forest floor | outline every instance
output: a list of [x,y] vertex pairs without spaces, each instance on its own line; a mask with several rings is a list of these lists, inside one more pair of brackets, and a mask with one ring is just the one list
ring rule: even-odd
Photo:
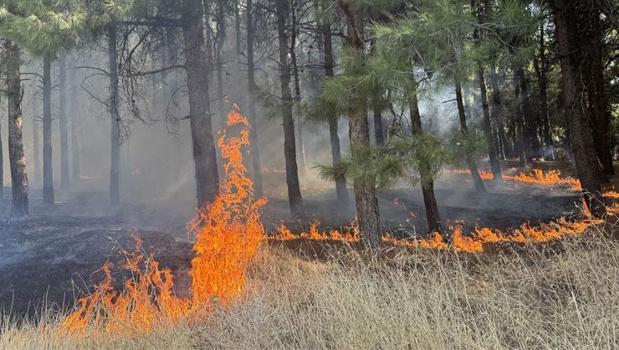
[[[31,218],[14,222],[8,218],[9,204],[7,198],[1,203],[0,211],[0,260],[0,309],[15,315],[35,315],[45,307],[72,307],[75,296],[85,294],[101,274],[95,274],[106,260],[118,263],[123,260],[122,250],[132,250],[135,233],[143,240],[145,252],[153,254],[163,267],[171,267],[179,281],[177,289],[188,283],[187,273],[191,257],[191,239],[186,226],[193,211],[150,203],[124,203],[118,211],[110,212],[106,207],[105,193],[86,192],[81,194],[67,193],[65,201],[61,192],[57,205],[52,209],[33,206]],[[511,183],[490,186],[487,194],[474,193],[469,177],[446,174],[437,184],[436,193],[444,223],[450,225],[463,222],[468,229],[478,225],[505,229],[517,227],[526,222],[534,224],[569,214],[576,210],[578,196],[568,190]],[[285,197],[270,196],[263,218],[268,231],[272,231],[283,222],[294,231],[305,229],[315,220],[327,227],[338,227],[350,224],[353,217],[353,207],[343,208],[338,204],[330,190],[322,188],[311,192],[305,198],[307,218],[301,221],[289,219]],[[382,192],[379,197],[384,227],[392,235],[403,237],[425,232],[421,192],[402,186]],[[38,203],[36,191],[31,202]]]

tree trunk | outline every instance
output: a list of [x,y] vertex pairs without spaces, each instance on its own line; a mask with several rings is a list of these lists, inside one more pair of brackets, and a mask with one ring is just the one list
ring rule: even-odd
[[281,111],[283,120],[284,140],[284,151],[286,167],[286,179],[287,183],[289,204],[292,216],[298,217],[303,215],[303,202],[300,188],[298,170],[296,156],[296,149],[295,132],[293,116],[293,99],[290,87],[291,82],[289,58],[288,37],[286,24],[289,13],[287,0],[276,0],[277,8],[278,35],[280,63],[279,62],[282,99]]
[[32,107],[33,112],[31,120],[32,121],[33,139],[33,152],[34,170],[35,180],[38,184],[41,180],[41,162],[40,155],[41,157],[40,132],[40,116],[37,112],[40,105],[33,96]]
[[[338,118],[334,115],[330,115],[328,118],[330,141],[332,157],[332,165],[335,170],[335,180],[338,202],[342,204],[347,204],[350,200],[344,171],[341,171],[341,152],[338,125]],[[325,75],[326,79],[332,79],[334,76],[334,68],[333,45],[332,40],[331,25],[329,21],[328,16],[324,16],[323,26],[322,30],[323,40],[325,67]]]
[[545,30],[544,30],[546,22],[542,21],[540,24],[539,33],[539,54],[534,60],[534,68],[537,75],[539,93],[540,95],[540,108],[542,128],[542,137],[545,149],[543,155],[545,159],[551,159],[555,156],[552,150],[553,143],[551,135],[551,129],[549,117],[548,100],[548,79],[547,77],[549,66],[546,50],[545,37]]
[[506,159],[507,155],[511,153],[511,150],[508,150],[508,141],[505,132],[504,117],[501,94],[496,69],[493,65],[490,74],[490,79],[492,90],[492,109],[491,109],[493,117],[492,118],[496,123],[497,134],[497,138],[499,146],[499,155],[504,159]]
[[375,136],[376,145],[381,146],[385,145],[384,135],[383,122],[382,118],[382,114],[379,110],[374,110],[373,115],[373,121]]
[[605,175],[610,176],[614,175],[614,171],[613,160],[611,150],[611,139],[609,135],[611,115],[611,110],[608,98],[606,92],[606,86],[604,74],[603,53],[603,39],[604,33],[601,27],[600,20],[601,12],[594,6],[592,5],[584,10],[583,15],[586,15],[587,29],[588,40],[584,44],[588,45],[586,49],[590,72],[587,76],[587,94],[589,98],[589,103],[594,123],[593,129],[596,151],[600,160]]
[[111,24],[108,28],[108,53],[110,77],[110,84],[109,88],[110,98],[109,106],[110,110],[111,126],[111,154],[110,181],[109,194],[110,204],[114,206],[118,205],[120,201],[120,134],[119,94],[119,85],[118,66],[117,59],[118,55],[117,48],[117,34],[115,24]]
[[54,205],[54,189],[52,153],[52,124],[51,101],[51,56],[45,56],[44,58],[43,71],[43,145],[43,202],[47,205]]
[[12,206],[11,215],[15,217],[23,217],[28,215],[28,179],[26,171],[26,160],[24,152],[22,129],[22,115],[21,111],[22,93],[20,77],[20,56],[19,47],[8,40],[5,47],[6,53],[6,68],[7,76],[6,83],[8,98],[8,127],[9,157],[11,173],[12,189]]
[[493,175],[495,181],[502,181],[502,176],[501,164],[497,155],[496,142],[492,127],[489,104],[488,102],[486,81],[484,72],[480,62],[478,63],[477,72],[478,82],[480,87],[483,115],[483,126],[484,132],[487,142],[489,159]]
[[[502,176],[501,165],[497,155],[497,144],[495,136],[493,132],[490,111],[486,81],[484,69],[482,62],[479,59],[476,63],[478,83],[480,87],[480,93],[483,116],[483,129],[487,144],[489,160],[494,178],[495,181],[502,181]],[[475,11],[480,27],[483,27],[486,21],[487,14],[485,10],[485,6],[475,0],[471,0],[471,6]],[[482,36],[486,33],[480,28],[476,28],[474,31],[474,43],[476,47],[479,46]]]
[[526,162],[530,163],[534,157],[539,157],[540,153],[540,144],[537,135],[537,121],[535,117],[533,109],[531,107],[531,102],[529,84],[523,67],[517,66],[515,70],[515,83],[519,85],[520,97],[520,111],[522,116],[521,123],[521,139],[522,141],[521,150],[526,158]]
[[[381,242],[380,223],[380,215],[376,191],[376,179],[369,175],[361,175],[354,178],[354,188],[358,225],[363,245],[371,249],[377,247]],[[354,159],[358,149],[370,147],[370,138],[367,101],[366,97],[359,97],[349,102],[349,131],[351,147]],[[341,0],[340,4],[345,15],[347,24],[346,44],[351,50],[353,55],[363,58],[365,42],[363,36],[363,24],[360,12],[353,0]]]
[[[298,34],[297,11],[295,2],[293,0],[293,6],[291,10],[291,17],[292,21],[291,26],[291,38],[290,53],[294,83],[294,96],[295,106],[297,110],[297,115],[302,115],[299,112],[300,104],[302,100],[300,81],[300,75],[296,50]],[[299,118],[296,124],[296,136],[299,165],[302,172],[307,171],[307,164],[304,134],[303,119]]]
[[240,10],[240,0],[236,0],[235,3],[234,7],[235,13],[234,11],[235,19],[235,49],[237,57],[240,60],[240,58],[242,51],[241,43],[242,43],[241,21]]
[[246,37],[247,43],[247,58],[248,80],[248,97],[249,101],[248,106],[249,117],[251,125],[251,131],[250,140],[251,142],[250,149],[252,164],[252,172],[255,192],[259,196],[263,196],[263,185],[259,147],[258,148],[257,118],[255,100],[256,85],[255,80],[254,44],[253,13],[253,0],[247,0],[246,5],[247,17],[247,21],[246,25],[247,29]]
[[71,117],[71,148],[72,172],[73,182],[79,182],[81,174],[80,167],[80,157],[81,153],[80,144],[80,129],[81,109],[81,105],[78,82],[77,81],[77,69],[71,69],[70,73],[71,95],[70,101]]
[[183,0],[183,9],[182,20],[186,62],[185,67],[187,75],[187,85],[189,93],[189,116],[192,136],[193,152],[195,167],[195,175],[197,187],[197,198],[199,207],[202,208],[213,200],[217,196],[219,187],[219,177],[217,163],[217,154],[213,138],[210,108],[207,57],[205,49],[204,28],[202,21],[204,11],[201,0]]
[[603,215],[605,211],[599,196],[603,180],[603,176],[598,165],[597,155],[591,121],[586,112],[586,102],[584,97],[586,73],[583,69],[588,63],[586,52],[580,48],[585,42],[583,34],[578,27],[583,26],[583,10],[586,11],[586,4],[581,4],[580,0],[549,0],[554,12],[555,26],[561,64],[563,103],[568,124],[569,139],[573,152],[578,175],[584,190],[587,201],[593,214],[597,216]]
[[67,103],[67,98],[66,91],[67,87],[66,80],[66,56],[62,55],[59,59],[59,105],[60,109],[59,114],[59,124],[60,144],[61,152],[60,156],[61,160],[61,188],[68,188],[70,181],[69,155],[68,128]]
[[[468,129],[464,104],[461,85],[457,80],[455,84],[456,98],[460,125],[462,134],[465,135],[468,133]],[[469,155],[467,155],[466,158],[467,163],[471,172],[472,178],[477,192],[484,193],[486,192],[486,189],[482,179],[479,173],[477,164],[473,158]]]
[[[442,230],[439,210],[434,191],[434,182],[432,176],[429,171],[431,164],[422,164],[420,172],[422,192],[423,196],[427,223],[430,233],[435,232],[441,232]],[[413,135],[423,135],[423,131],[420,112],[419,110],[417,92],[413,91],[411,95],[411,100],[410,107],[412,131]]]
[[225,44],[226,36],[225,6],[227,1],[223,0],[218,0],[217,3],[216,17],[217,27],[215,58],[216,62],[217,86],[217,109],[221,117],[224,117],[225,113],[224,106],[224,90],[223,67],[224,65],[222,56],[222,52]]

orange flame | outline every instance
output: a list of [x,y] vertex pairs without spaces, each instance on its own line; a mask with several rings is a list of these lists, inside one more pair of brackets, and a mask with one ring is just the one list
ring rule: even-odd
[[132,275],[120,292],[114,289],[110,263],[106,263],[101,270],[104,275],[103,281],[97,285],[94,292],[78,301],[79,308],[65,319],[62,330],[66,334],[81,334],[87,330],[129,335],[136,331],[148,331],[158,324],[175,323],[192,314],[207,311],[216,303],[226,306],[242,293],[245,286],[246,271],[261,242],[266,238],[264,229],[260,222],[260,208],[266,204],[266,199],[255,200],[252,183],[242,162],[242,147],[249,145],[249,123],[247,118],[240,113],[238,105],[234,105],[227,119],[227,127],[238,125],[243,127],[239,137],[226,138],[225,132],[218,142],[224,163],[225,180],[216,199],[204,210],[200,211],[196,219],[192,222],[191,229],[197,236],[193,249],[196,255],[192,261],[192,299],[177,297],[174,292],[174,277],[169,269],[161,269],[153,258],[145,258],[141,251],[143,242],[136,238],[136,250],[132,253],[126,253],[126,261],[123,267]]
[[[529,184],[549,186],[562,186],[567,187],[572,191],[579,192],[583,190],[579,180],[571,177],[562,177],[559,170],[552,170],[544,171],[540,169],[535,169],[531,172],[521,172],[515,175],[502,175],[502,180],[511,181]],[[479,172],[481,178],[486,181],[490,181],[494,179],[494,175],[489,171],[483,170]],[[471,171],[468,169],[455,169],[450,172],[460,175],[471,175]]]

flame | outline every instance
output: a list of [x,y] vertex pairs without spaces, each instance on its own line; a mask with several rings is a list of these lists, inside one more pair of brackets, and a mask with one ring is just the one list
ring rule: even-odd
[[[100,271],[104,277],[91,294],[78,300],[78,309],[66,318],[61,329],[66,334],[82,334],[87,330],[117,334],[131,335],[138,331],[148,331],[159,325],[176,323],[192,315],[208,314],[216,304],[228,306],[243,293],[246,286],[247,269],[262,242],[267,238],[261,220],[261,209],[266,203],[266,199],[255,199],[251,180],[247,177],[247,170],[243,163],[242,148],[250,144],[249,122],[237,105],[233,105],[233,110],[228,114],[227,127],[241,126],[240,136],[227,138],[224,131],[218,142],[224,164],[225,177],[219,194],[213,202],[200,212],[190,225],[190,231],[197,235],[193,249],[195,255],[191,263],[192,298],[181,298],[174,293],[174,276],[169,269],[161,268],[156,260],[142,253],[142,241],[136,237],[136,247],[132,253],[125,252],[125,261],[122,267],[132,276],[124,284],[121,290],[115,290],[111,263],[105,263]],[[461,225],[449,229],[449,244],[439,232],[434,232],[429,239],[401,240],[388,236],[383,236],[383,242],[394,246],[476,253],[484,252],[486,245],[507,242],[517,243],[546,242],[584,233],[591,226],[603,222],[589,217],[576,221],[561,218],[554,222],[537,226],[523,225],[509,233],[489,228],[476,228],[470,235],[465,235]],[[313,222],[307,232],[295,234],[282,224],[271,240],[286,241],[300,239],[354,243],[360,241],[359,229],[355,223],[341,230],[319,231],[319,222]],[[573,189],[580,188],[578,180],[561,177],[559,172],[536,170],[529,174],[523,173],[503,178],[510,180],[533,184],[568,186]],[[619,204],[614,204],[606,210],[612,214],[619,214]],[[483,171],[479,173],[485,181],[493,178],[491,172]],[[619,198],[619,193],[613,191],[604,193],[607,198]],[[455,173],[471,173],[467,170],[456,170]]]
[[[540,169],[535,169],[531,172],[521,172],[515,175],[502,175],[502,179],[508,181],[520,182],[521,183],[548,186],[561,186],[568,187],[571,191],[580,192],[583,190],[579,180],[571,177],[562,177],[559,170],[552,170],[544,171]],[[494,175],[489,171],[483,170],[479,172],[481,178],[486,181],[490,181],[494,179]],[[468,169],[455,169],[450,172],[460,175],[471,175],[471,171]],[[616,197],[619,198],[619,192]]]
[[359,242],[360,240],[360,236],[358,228],[355,223],[350,227],[346,227],[341,231],[336,229],[325,232],[320,232],[319,227],[320,223],[317,220],[310,225],[310,232],[303,232],[295,234],[287,227],[283,224],[279,226],[274,236],[269,238],[273,240],[286,241],[302,239],[325,241],[340,241],[352,243]]
[[[433,233],[430,238],[402,240],[385,234],[382,239],[383,243],[394,246],[402,247],[441,250],[451,249],[458,252],[475,253],[481,253],[485,251],[485,246],[490,244],[509,243],[523,244],[528,243],[543,243],[558,240],[571,236],[584,234],[588,228],[602,223],[602,220],[587,218],[580,220],[570,221],[563,217],[557,220],[536,226],[525,224],[508,233],[496,229],[485,227],[478,227],[467,236],[461,226],[456,226],[449,229],[448,234],[451,239],[451,244],[447,243],[443,236],[437,232]],[[294,234],[285,226],[280,226],[276,235],[268,239],[275,241],[306,240],[325,241],[338,241],[352,243],[359,242],[358,232],[353,235],[341,235],[338,231],[322,232],[318,231],[317,223],[313,223],[309,233]],[[609,213],[619,213],[619,204],[608,208]]]
[[93,293],[80,299],[76,310],[66,318],[61,328],[64,334],[82,334],[89,329],[94,332],[102,331],[108,333],[130,335],[137,331],[150,331],[157,325],[175,323],[193,314],[208,312],[217,302],[226,307],[242,293],[245,286],[246,270],[261,243],[266,236],[260,221],[260,208],[266,204],[266,199],[255,200],[251,181],[242,160],[242,147],[249,145],[249,122],[235,104],[227,119],[227,127],[239,125],[243,128],[239,137],[226,138],[225,131],[218,141],[224,163],[225,180],[216,199],[196,216],[190,227],[197,237],[193,249],[195,256],[192,261],[192,298],[180,298],[174,292],[174,277],[170,270],[160,268],[157,261],[142,254],[142,241],[137,237],[135,252],[125,254],[125,263],[123,267],[132,277],[125,282],[121,291],[115,290],[112,275],[112,264],[106,263],[102,268],[104,279],[95,288]]

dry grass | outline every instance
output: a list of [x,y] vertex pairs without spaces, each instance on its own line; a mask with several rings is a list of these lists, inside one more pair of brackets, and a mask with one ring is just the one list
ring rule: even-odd
[[252,273],[251,292],[229,310],[219,310],[206,320],[165,329],[127,339],[108,337],[65,338],[57,334],[58,317],[46,317],[38,326],[4,321],[0,324],[0,349],[80,349],[89,348],[166,349],[205,348],[232,349],[320,349],[324,348],[353,349],[368,348],[481,349],[602,349],[619,348],[619,242],[600,235],[569,240],[552,246],[508,249],[480,256],[434,252],[388,252],[389,258],[341,254],[326,263],[301,260],[282,248],[267,248],[260,256]]

